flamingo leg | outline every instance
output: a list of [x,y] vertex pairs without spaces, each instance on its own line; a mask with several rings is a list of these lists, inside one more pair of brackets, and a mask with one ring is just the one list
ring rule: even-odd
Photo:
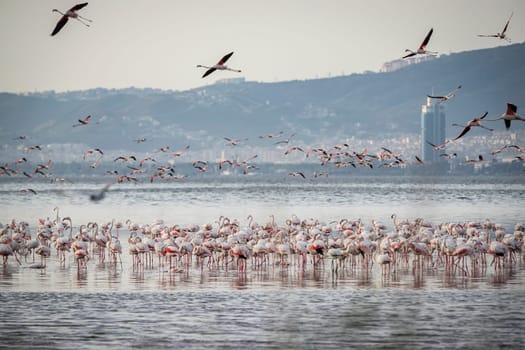
[[[75,19],[84,25],[88,27],[90,27],[90,25],[89,24],[82,21],[81,18],[85,20],[88,20],[88,19],[78,16],[79,17],[75,17]],[[89,21],[91,22],[91,20],[89,20]]]

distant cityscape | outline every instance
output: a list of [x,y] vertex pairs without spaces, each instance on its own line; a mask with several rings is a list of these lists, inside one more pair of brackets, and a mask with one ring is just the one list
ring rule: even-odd
[[[384,63],[380,73],[368,73],[303,81],[272,83],[247,82],[241,77],[219,80],[214,84],[187,91],[160,90],[152,88],[96,89],[58,93],[52,91],[21,94],[0,94],[0,108],[4,122],[0,129],[1,179],[22,178],[33,174],[36,166],[51,161],[52,165],[43,181],[74,176],[105,176],[107,172],[129,173],[135,168],[137,178],[152,173],[157,166],[174,167],[172,173],[194,177],[214,175],[280,176],[290,171],[330,176],[400,174],[523,174],[524,164],[525,124],[517,120],[508,131],[501,122],[488,122],[493,131],[474,127],[465,137],[449,142],[462,131],[453,124],[462,124],[487,110],[491,120],[504,110],[506,102],[521,101],[523,79],[517,79],[512,92],[501,88],[524,68],[516,57],[524,57],[525,44],[516,44],[503,47],[441,56],[419,56]],[[440,101],[425,97],[436,89],[441,93],[461,84],[465,86],[452,101]],[[88,115],[92,116],[91,124],[80,127],[71,127]],[[103,149],[103,156],[85,155],[86,151],[95,147]],[[139,166],[139,159],[155,158],[155,162]],[[114,161],[120,157],[136,159],[125,163]],[[186,147],[188,151],[176,156],[172,155]],[[240,140],[234,143],[225,142],[226,138]],[[228,164],[219,170],[219,161]],[[229,162],[245,166],[229,166]],[[202,170],[194,168],[195,161]]]

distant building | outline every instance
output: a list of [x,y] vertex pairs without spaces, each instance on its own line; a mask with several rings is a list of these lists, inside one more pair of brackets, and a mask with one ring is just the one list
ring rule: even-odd
[[429,142],[435,145],[441,145],[445,143],[446,135],[446,118],[444,104],[438,102],[428,97],[426,104],[422,106],[421,115],[421,153],[423,161],[434,163],[445,160],[438,155],[444,152],[441,152],[433,148],[428,142]]
[[437,57],[433,55],[418,55],[405,59],[398,59],[384,63],[380,70],[383,73],[395,71],[402,68],[412,64],[415,64],[432,60]]
[[217,84],[238,84],[246,82],[244,77],[237,77],[235,78],[227,78],[219,79],[214,82]]

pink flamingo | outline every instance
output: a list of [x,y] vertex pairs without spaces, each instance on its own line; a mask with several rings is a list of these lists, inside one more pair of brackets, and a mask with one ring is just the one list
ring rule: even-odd
[[506,36],[506,32],[508,28],[510,21],[513,15],[513,13],[512,12],[504,27],[501,33],[497,33],[492,35],[478,35],[478,37],[493,37],[505,40],[510,43],[511,41],[511,39]]
[[226,61],[232,56],[234,52],[230,52],[223,57],[221,59],[218,63],[212,66],[197,65],[198,68],[202,67],[203,68],[207,68],[207,70],[202,77],[203,78],[204,78],[215,71],[216,70],[228,70],[236,72],[241,72],[241,70],[233,69],[225,65]]
[[487,130],[492,131],[494,130],[482,125],[481,124],[481,120],[482,120],[487,116],[488,112],[486,112],[481,116],[473,119],[469,121],[468,122],[466,126],[464,126],[457,124],[451,124],[454,126],[461,126],[464,128],[460,134],[455,138],[454,137],[453,141],[457,140],[463,136],[469,131],[470,131],[472,127],[480,127]]
[[498,118],[490,120],[490,119],[487,121],[494,121],[503,119],[507,130],[510,128],[512,120],[516,120],[525,121],[525,118],[521,117],[515,113],[517,113],[517,106],[511,103],[507,103],[507,109],[505,113],[504,113]]
[[433,28],[432,27],[417,50],[415,51],[408,49],[404,50],[409,53],[401,58],[403,58],[403,59],[414,56],[420,54],[432,54],[434,55],[438,53],[436,52],[427,51],[426,48],[431,37],[433,32]]
[[85,3],[81,3],[74,6],[64,13],[56,9],[53,9],[52,12],[59,12],[62,16],[56,25],[51,35],[52,36],[56,35],[65,25],[67,23],[69,18],[73,18],[77,20],[81,23],[88,27],[90,25],[82,21],[83,20],[90,22],[93,21],[81,16],[76,12],[88,5],[87,1]]

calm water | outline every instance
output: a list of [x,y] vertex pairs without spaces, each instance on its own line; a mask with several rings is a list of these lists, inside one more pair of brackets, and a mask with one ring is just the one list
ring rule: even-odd
[[272,214],[281,222],[295,214],[304,219],[312,217],[323,221],[338,220],[342,218],[369,220],[376,219],[388,224],[391,214],[396,213],[399,218],[411,219],[421,217],[433,223],[479,221],[489,218],[499,223],[513,225],[522,219],[525,200],[525,176],[517,177],[487,178],[481,177],[459,178],[391,177],[324,178],[305,180],[294,178],[284,178],[269,180],[246,177],[192,180],[185,179],[166,183],[123,183],[112,186],[103,201],[95,203],[89,201],[89,195],[97,192],[105,185],[104,180],[72,183],[30,183],[39,194],[21,193],[20,189],[27,187],[27,183],[0,182],[0,222],[6,222],[13,218],[35,223],[38,218],[55,217],[54,207],[60,207],[60,217],[70,216],[75,224],[130,219],[135,222],[150,223],[156,219],[162,219],[171,224],[201,224],[215,221],[222,215],[243,220],[251,213],[260,224],[267,222]]
[[[122,267],[90,260],[86,271],[78,273],[71,256],[62,267],[53,253],[46,270],[30,269],[24,260],[20,267],[12,260],[0,273],[0,298],[3,302],[0,317],[0,348],[25,348],[185,348],[336,348],[520,348],[525,341],[525,263],[521,258],[511,267],[496,272],[491,265],[467,275],[447,272],[443,267],[414,269],[408,264],[385,276],[376,264],[368,269],[357,267],[332,272],[329,259],[319,268],[306,268],[270,266],[240,274],[236,269],[192,268],[173,273],[157,268],[134,271],[126,247],[127,232],[123,231],[120,238],[124,245]],[[411,220],[420,216],[430,223],[480,221],[488,219],[504,225],[511,233],[514,223],[524,222],[525,186],[523,179],[436,179],[360,178],[352,180],[329,179],[317,182],[241,180],[184,181],[167,184],[126,184],[112,187],[103,201],[92,204],[87,198],[104,184],[95,182],[33,185],[38,195],[20,194],[21,183],[1,183],[0,221],[5,223],[12,219],[29,221],[33,230],[37,218],[55,217],[54,207],[58,206],[61,217],[70,216],[75,226],[91,221],[106,222],[113,220],[150,223],[159,218],[171,225],[214,223],[221,214],[244,223],[249,213],[260,223],[268,222],[272,213],[279,225],[294,213],[304,219],[312,217],[327,222],[343,218],[381,221],[390,226],[391,213]]]

